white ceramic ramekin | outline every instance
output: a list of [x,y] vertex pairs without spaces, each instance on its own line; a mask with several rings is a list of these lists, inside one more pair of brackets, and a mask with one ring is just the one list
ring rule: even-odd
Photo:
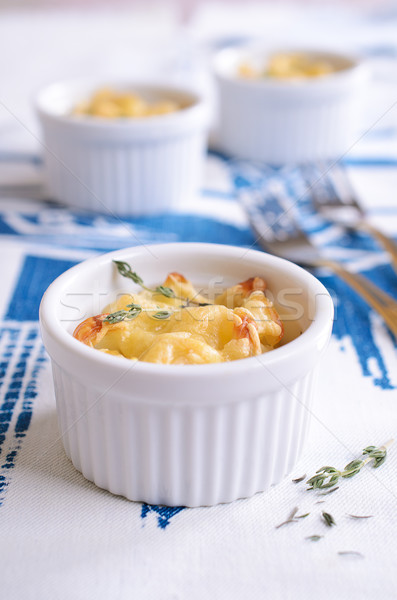
[[94,91],[104,86],[103,82],[88,83],[74,82],[53,84],[38,93],[36,105],[42,129],[46,176],[49,190],[55,199],[80,208],[123,215],[141,215],[166,211],[187,205],[199,187],[206,142],[209,117],[206,102],[195,93],[181,88],[134,83],[126,84],[107,82],[107,86],[119,90],[131,90],[148,99],[172,99],[187,107],[170,114],[141,118],[109,119],[70,114],[74,107],[81,101],[90,97]]
[[214,67],[219,93],[219,115],[216,142],[223,151],[239,158],[263,161],[273,165],[311,161],[341,157],[357,139],[361,110],[364,104],[368,74],[366,65],[352,56],[321,52],[310,52],[345,67],[341,70],[325,76],[302,80],[277,80],[273,78],[248,79],[237,76],[240,63],[246,62],[263,67],[270,53],[255,46],[223,49],[214,58]]
[[[62,275],[48,288],[41,303],[40,316],[43,340],[52,361],[60,429],[66,453],[78,470],[100,487],[133,500],[157,504],[195,506],[216,504],[250,496],[278,482],[292,470],[301,453],[310,419],[315,368],[328,343],[332,327],[333,307],[330,295],[319,281],[301,268],[287,261],[261,252],[220,245],[194,243],[141,246],[110,253],[79,264]],[[108,355],[86,346],[71,336],[75,326],[83,319],[99,313],[118,293],[136,289],[133,283],[121,277],[111,262],[115,259],[127,261],[150,284],[161,282],[169,271],[179,271],[198,284],[211,282],[219,289],[256,275],[264,276],[287,329],[304,331],[296,339],[264,355],[226,363],[187,366],[150,364]]]

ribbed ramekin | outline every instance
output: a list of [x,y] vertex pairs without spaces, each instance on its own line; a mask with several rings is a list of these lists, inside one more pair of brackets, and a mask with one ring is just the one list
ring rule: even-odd
[[238,66],[244,62],[265,65],[269,53],[257,46],[222,49],[214,58],[214,68],[219,95],[219,115],[216,142],[223,151],[239,158],[263,161],[273,165],[339,158],[357,140],[368,79],[367,66],[356,57],[326,52],[313,52],[321,57],[345,66],[342,70],[320,77],[298,80],[279,80],[272,78],[249,79],[238,76]]
[[[64,273],[49,287],[42,300],[40,315],[43,340],[52,361],[60,430],[66,453],[78,470],[100,487],[133,500],[156,504],[194,506],[211,505],[253,495],[280,481],[292,470],[302,451],[310,418],[316,366],[327,346],[332,327],[333,311],[332,300],[323,285],[310,274],[292,263],[260,252],[233,247],[208,244],[168,244],[156,246],[129,248],[86,261]],[[75,326],[83,319],[98,313],[118,293],[135,289],[115,272],[113,259],[126,261],[151,284],[162,281],[168,271],[179,271],[198,284],[217,282],[218,289],[257,275],[264,277],[285,324],[288,339],[299,333],[295,339],[264,355],[226,363],[186,366],[150,364],[107,355],[86,346],[71,336]]]
[[153,99],[172,99],[187,107],[169,114],[140,118],[110,119],[77,115],[72,115],[72,110],[79,102],[90,97],[94,91],[104,86],[103,82],[88,83],[71,82],[53,84],[38,93],[36,105],[42,131],[45,170],[49,191],[55,199],[80,208],[123,215],[141,215],[166,211],[187,206],[199,186],[204,155],[209,118],[206,102],[197,94],[182,88],[134,83],[107,82],[108,86],[118,90],[130,90]]

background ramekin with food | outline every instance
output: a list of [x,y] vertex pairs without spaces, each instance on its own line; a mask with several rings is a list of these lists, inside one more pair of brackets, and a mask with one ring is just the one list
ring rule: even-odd
[[207,103],[200,95],[187,89],[150,83],[94,82],[77,81],[52,84],[38,94],[36,105],[42,131],[46,178],[50,194],[58,200],[79,208],[123,215],[139,215],[162,212],[186,206],[199,187],[209,123]]
[[[310,274],[292,263],[261,252],[211,244],[168,244],[128,248],[83,262],[62,275],[49,287],[42,300],[40,315],[43,340],[52,361],[60,429],[65,450],[75,467],[100,487],[134,500],[157,504],[195,506],[216,504],[250,496],[278,482],[292,470],[302,451],[310,418],[316,367],[327,346],[332,327],[333,307],[331,297],[321,283]],[[280,343],[265,352],[252,352],[249,357],[210,364],[155,364],[102,351],[72,336],[78,326],[94,315],[101,315],[105,306],[126,294],[139,294],[142,281],[124,277],[114,261],[129,265],[149,289],[157,289],[168,272],[176,272],[190,279],[210,303],[214,289],[219,291],[256,277],[266,282],[269,300],[283,323],[284,335]]]
[[326,159],[339,158],[357,139],[362,109],[365,104],[368,76],[367,66],[358,57],[326,51],[302,50],[269,50],[257,45],[247,46],[223,49],[214,57],[214,69],[219,98],[219,118],[215,139],[218,146],[226,152],[239,158],[257,160],[276,165]]

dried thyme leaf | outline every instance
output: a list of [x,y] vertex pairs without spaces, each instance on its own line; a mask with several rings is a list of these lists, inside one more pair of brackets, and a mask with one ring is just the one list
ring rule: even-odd
[[319,496],[320,495],[328,495],[338,490],[339,488],[339,486],[337,486],[324,492],[320,492]]
[[297,508],[299,507],[295,507],[292,511],[287,520],[286,520],[275,527],[277,529],[278,529],[285,525],[290,523],[297,522],[297,519],[295,519],[295,516],[299,509]]
[[306,474],[302,475],[302,476],[292,480],[292,482],[296,484],[299,483],[305,479],[308,476]]
[[331,514],[328,513],[324,511],[322,513],[322,516],[327,525],[327,526],[331,527],[337,524]]

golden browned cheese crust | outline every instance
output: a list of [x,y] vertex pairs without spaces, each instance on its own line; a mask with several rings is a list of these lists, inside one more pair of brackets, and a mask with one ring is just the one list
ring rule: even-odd
[[[273,349],[283,337],[283,325],[273,305],[265,295],[266,283],[261,277],[254,277],[225,290],[217,299],[215,304],[204,305],[207,301],[182,274],[169,273],[163,285],[172,289],[176,297],[170,297],[144,290],[137,294],[125,294],[106,308],[103,314],[88,318],[77,327],[73,335],[80,341],[103,352],[146,362],[166,364],[205,364],[229,361],[258,355]],[[142,307],[142,311],[136,319],[112,323],[106,321],[107,315],[122,310],[127,310],[132,303]],[[162,310],[170,311],[169,317],[163,319],[155,318],[156,313]]]

